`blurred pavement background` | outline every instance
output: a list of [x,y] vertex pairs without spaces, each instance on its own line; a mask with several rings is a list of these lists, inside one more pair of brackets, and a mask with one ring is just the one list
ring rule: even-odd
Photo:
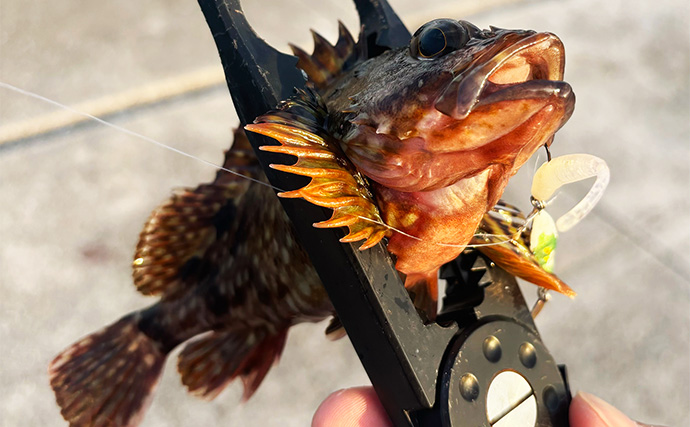
[[[690,90],[690,5],[686,0],[626,1],[438,1],[423,10],[415,0],[389,0],[412,31],[427,20],[440,17],[465,18],[482,27],[530,28],[559,34],[567,49],[566,77],[579,97],[573,118],[556,137],[553,154],[589,152],[608,160],[613,178],[606,195],[592,215],[560,241],[557,271],[580,295],[573,301],[556,295],[537,320],[545,342],[557,360],[568,365],[572,388],[597,394],[637,420],[671,426],[690,426]],[[75,340],[152,301],[136,293],[130,279],[130,264],[140,228],[151,210],[176,187],[193,186],[212,177],[216,171],[203,164],[94,123],[64,126],[75,118],[58,112],[54,106],[0,88],[0,397],[0,426],[63,426],[45,371],[54,355]],[[237,120],[224,84],[215,46],[196,2],[177,0],[140,2],[100,1],[25,2],[4,0],[0,2],[0,80],[79,108],[119,108],[107,117],[113,122],[212,162],[221,162]],[[248,404],[240,405],[241,387],[235,383],[210,403],[189,396],[180,385],[172,356],[143,426],[306,426],[320,401],[332,390],[369,382],[347,339],[332,344],[323,337],[324,324],[297,326],[291,333],[283,358]],[[245,1],[246,13],[259,34],[284,51],[289,41],[311,50],[310,27],[334,41],[339,18],[352,30],[358,27],[354,8],[345,1]],[[532,167],[526,167],[516,178],[505,198],[527,208]],[[558,199],[565,206],[587,189],[577,185]],[[57,132],[27,138],[35,129],[62,126]],[[524,286],[527,297],[536,293],[531,285]]]

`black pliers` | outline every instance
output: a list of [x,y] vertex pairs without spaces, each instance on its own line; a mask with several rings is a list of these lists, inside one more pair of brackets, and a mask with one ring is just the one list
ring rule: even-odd
[[[557,366],[541,340],[515,279],[475,251],[469,250],[441,269],[441,276],[448,284],[443,307],[436,323],[426,324],[416,311],[383,244],[361,252],[355,244],[339,243],[343,231],[332,229],[314,229],[312,223],[329,219],[331,211],[296,199],[280,199],[314,265],[385,409],[396,426],[441,426],[520,425],[567,426],[570,397],[564,368]],[[303,73],[296,68],[297,58],[277,51],[256,35],[245,18],[238,0],[198,0],[216,42],[234,104],[243,126],[289,97],[306,83]],[[408,45],[411,35],[385,0],[354,0],[370,55],[376,55],[388,49]],[[305,185],[304,178],[278,172],[268,167],[279,155],[258,150],[259,146],[272,144],[268,138],[250,132],[249,138],[270,182],[275,187],[290,190]],[[506,401],[498,396],[507,393]]]

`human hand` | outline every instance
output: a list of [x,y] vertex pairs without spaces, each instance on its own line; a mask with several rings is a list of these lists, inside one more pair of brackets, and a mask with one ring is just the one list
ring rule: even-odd
[[[327,397],[317,410],[312,421],[312,427],[380,427],[391,426],[391,423],[376,394],[372,387],[359,387],[337,391]],[[571,427],[639,427],[644,425],[633,421],[617,409],[599,398],[589,394],[580,392],[571,401],[569,417]]]
[[321,403],[314,416],[312,422],[312,427],[382,427],[391,426],[392,424],[372,387],[358,387],[336,391],[329,396]]

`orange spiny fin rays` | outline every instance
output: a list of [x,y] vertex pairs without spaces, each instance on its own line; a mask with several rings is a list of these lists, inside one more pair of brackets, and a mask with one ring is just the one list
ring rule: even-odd
[[[318,228],[330,228],[348,226],[349,234],[342,238],[341,242],[351,242],[367,239],[360,249],[366,249],[378,243],[382,238],[390,233],[389,229],[372,221],[382,223],[382,219],[363,178],[353,169],[343,165],[342,157],[338,156],[326,145],[322,145],[312,139],[316,135],[306,136],[304,130],[276,123],[260,123],[247,126],[247,130],[263,134],[281,142],[282,146],[262,146],[261,150],[293,155],[299,158],[294,165],[270,165],[275,169],[289,173],[310,177],[313,179],[306,186],[296,190],[280,193],[279,197],[294,198],[303,198],[313,204],[333,209],[333,216],[328,220],[313,224]],[[362,217],[372,220],[367,222]]]
[[497,205],[484,216],[470,245],[478,245],[477,249],[509,273],[519,277],[541,287],[561,293],[572,298],[577,294],[571,288],[557,276],[543,269],[530,249],[530,225],[521,230],[524,225],[525,217],[517,208],[500,200]]
[[351,35],[342,22],[339,22],[339,36],[335,45],[333,45],[316,32],[312,31],[314,43],[314,52],[310,55],[300,48],[291,44],[289,45],[298,60],[297,66],[306,73],[312,86],[320,90],[325,88],[331,82],[336,78],[353,63],[356,62],[359,50],[355,49],[356,45]]
[[[281,145],[261,147],[261,150],[292,155],[297,157],[297,161],[292,165],[271,165],[272,168],[285,172],[312,178],[309,184],[299,189],[280,193],[279,197],[294,198],[302,198],[316,205],[333,209],[333,216],[328,220],[313,224],[318,228],[349,227],[349,233],[340,241],[349,242],[365,240],[360,249],[368,249],[392,233],[390,229],[384,225],[366,180],[342,153],[336,143],[329,137],[321,126],[326,116],[326,112],[317,95],[312,92],[300,92],[297,96],[282,105],[283,109],[271,112],[256,119],[255,124],[246,125],[246,129],[276,139]],[[300,111],[298,117],[290,110]]]

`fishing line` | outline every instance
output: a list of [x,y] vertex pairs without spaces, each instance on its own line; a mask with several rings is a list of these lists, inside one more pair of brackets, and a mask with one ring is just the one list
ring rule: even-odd
[[286,191],[254,178],[242,174],[193,155],[156,140],[123,127],[117,125],[85,112],[73,108],[43,96],[0,81],[0,87],[4,88],[47,103],[73,113],[93,120],[101,124],[121,132],[181,155],[195,160],[219,170],[221,170],[256,183],[273,189],[282,192]]
[[511,242],[520,234],[520,229],[513,235],[483,233],[475,234],[472,237],[485,238],[491,237],[502,238],[508,238],[504,240],[496,242],[480,244],[469,244],[463,245],[438,242],[431,241],[427,241],[421,238],[410,234],[377,220],[360,216],[357,216],[357,218],[386,227],[391,230],[414,240],[427,243],[431,243],[439,246],[459,248],[472,248],[490,246],[499,245]]
[[[91,114],[75,109],[66,105],[33,92],[28,91],[7,83],[0,81],[0,87],[44,102],[70,112],[95,121],[98,123],[162,148],[192,159],[222,171],[227,172],[238,177],[246,179],[279,192],[285,192],[287,191],[270,184],[240,173],[193,155],[144,135],[107,121]],[[429,241],[423,239],[405,232],[382,222],[368,218],[360,216],[357,218],[383,226],[395,232],[417,241],[430,243],[445,247],[464,248],[469,247],[469,248],[499,245],[511,242],[526,226],[526,224],[522,226],[514,236],[487,234],[476,234],[472,237],[502,237],[507,239],[501,241],[482,244],[463,245]]]

